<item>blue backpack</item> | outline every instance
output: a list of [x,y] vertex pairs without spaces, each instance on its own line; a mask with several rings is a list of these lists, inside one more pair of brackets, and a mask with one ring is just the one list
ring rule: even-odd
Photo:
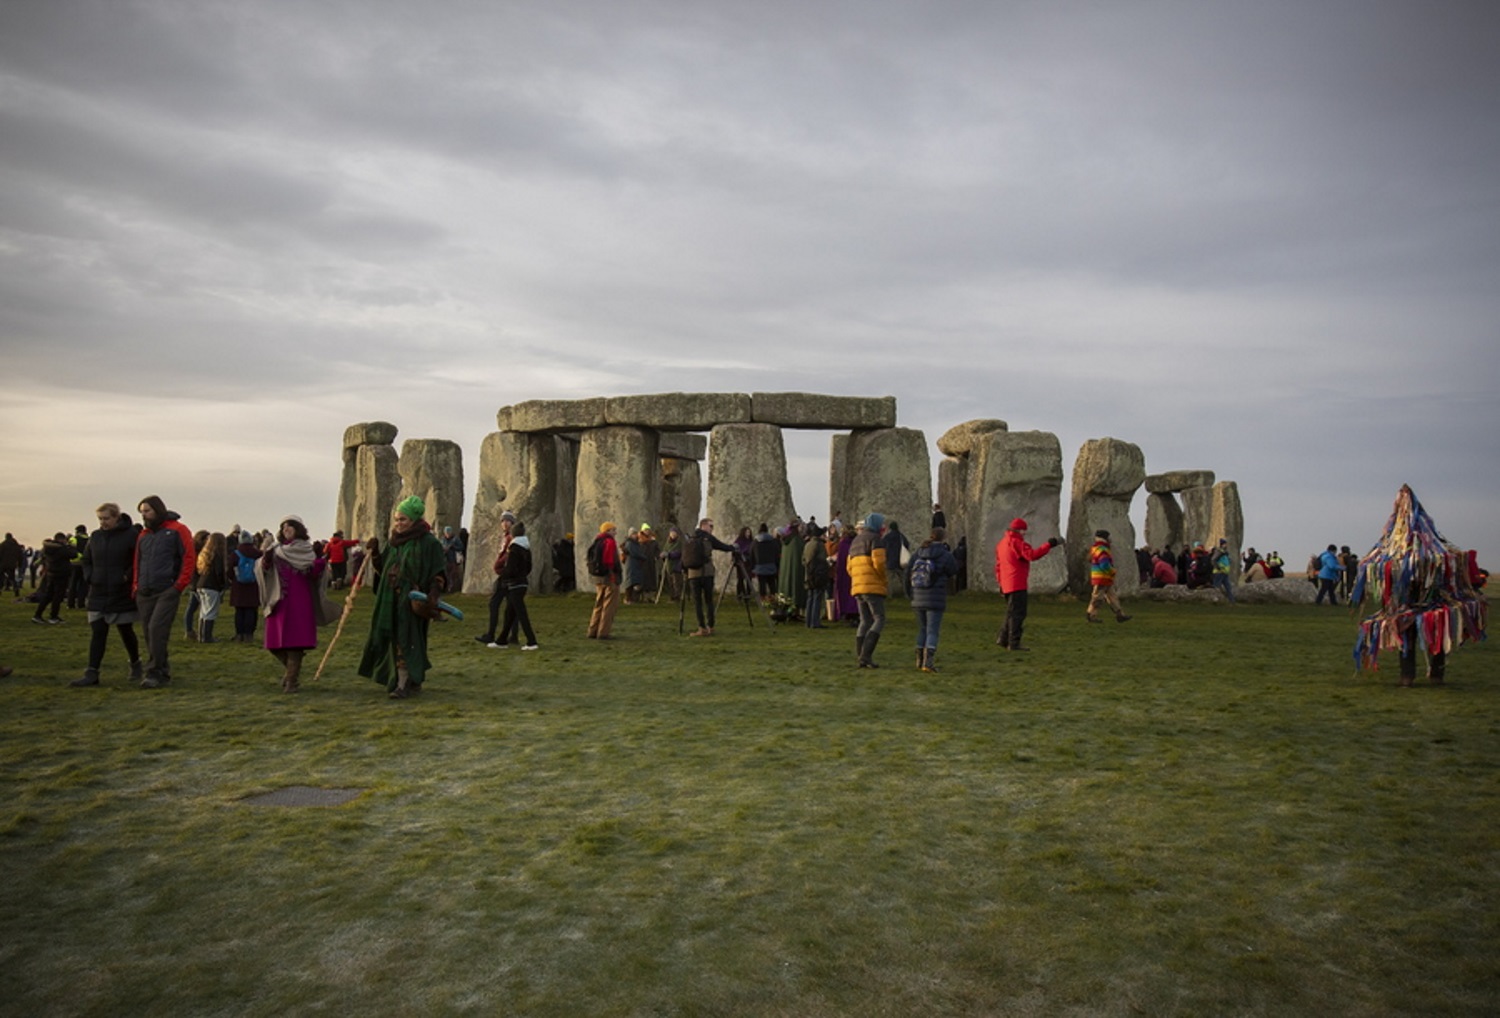
[[236,561],[235,578],[238,583],[256,583],[255,570],[255,559],[245,556],[236,550]]
[[930,557],[920,555],[912,559],[910,567],[910,584],[913,589],[930,589],[933,585],[933,565]]

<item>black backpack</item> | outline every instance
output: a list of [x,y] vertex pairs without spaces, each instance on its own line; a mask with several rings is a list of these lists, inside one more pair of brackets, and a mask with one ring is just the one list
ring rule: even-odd
[[695,534],[686,538],[681,555],[681,563],[684,568],[696,570],[704,568],[708,560],[709,553],[706,537]]
[[591,576],[608,576],[611,572],[604,561],[603,535],[601,534],[591,543],[586,551],[586,562],[588,571]]

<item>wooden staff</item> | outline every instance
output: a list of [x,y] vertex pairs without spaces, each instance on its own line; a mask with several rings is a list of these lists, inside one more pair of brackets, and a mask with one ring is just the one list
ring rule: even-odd
[[319,679],[352,611],[356,595],[362,586],[362,580],[367,566],[374,557],[373,552],[366,551],[344,604],[338,624],[313,677],[314,682]]

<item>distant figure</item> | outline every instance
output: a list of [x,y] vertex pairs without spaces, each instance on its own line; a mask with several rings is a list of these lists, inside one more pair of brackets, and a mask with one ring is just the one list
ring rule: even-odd
[[770,604],[775,596],[782,548],[780,543],[770,531],[767,523],[762,522],[752,540],[750,573],[756,578],[757,594],[763,604]]
[[1096,608],[1101,601],[1111,609],[1117,621],[1123,623],[1132,617],[1123,612],[1115,588],[1116,568],[1113,558],[1109,531],[1097,530],[1089,554],[1091,595],[1086,611],[1086,621],[1093,623],[1101,622],[1097,615]]
[[330,587],[337,589],[344,587],[348,581],[349,552],[361,544],[359,540],[346,538],[341,530],[336,530],[331,537],[325,542],[324,549],[331,573]]
[[474,637],[475,641],[492,648],[500,646],[496,639],[502,606],[506,600],[504,575],[507,557],[513,540],[514,529],[519,523],[512,511],[504,510],[500,519],[500,545],[491,570],[495,576],[488,604],[488,626],[484,633]]
[[932,530],[942,529],[946,532],[947,525],[945,512],[943,510],[940,503],[934,502],[932,508],[931,524],[930,525]]
[[714,565],[712,552],[716,550],[736,554],[734,546],[718,539],[713,535],[714,523],[709,517],[700,520],[698,528],[684,543],[683,562],[686,573],[688,587],[691,588],[698,629],[687,635],[695,637],[706,637],[714,635],[716,605],[714,594]]
[[600,525],[598,533],[586,552],[587,568],[596,593],[587,629],[587,637],[591,639],[611,639],[612,626],[619,604],[619,589],[622,578],[623,566],[619,545],[616,539],[617,527],[613,522],[607,521]]
[[197,594],[199,601],[198,634],[199,643],[216,643],[214,628],[224,592],[229,585],[228,566],[228,554],[225,535],[216,531],[210,535],[197,559]]
[[519,637],[523,631],[527,641],[522,647],[522,651],[533,651],[539,648],[529,616],[526,600],[532,566],[532,557],[524,523],[516,522],[513,527],[511,544],[499,579],[505,590],[504,620],[497,641],[498,647],[506,648],[512,636]]
[[576,569],[574,535],[569,532],[552,544],[552,564],[556,574],[555,589],[557,593],[567,593],[576,590]]
[[107,502],[95,509],[99,525],[86,544],[79,569],[87,585],[86,605],[91,632],[88,663],[83,675],[69,684],[75,687],[97,686],[110,628],[116,628],[129,659],[130,681],[139,683],[143,677],[143,663],[140,658],[139,643],[133,624],[140,618],[130,594],[136,528],[116,503]]
[[1158,589],[1177,584],[1178,580],[1177,572],[1170,558],[1170,553],[1164,550],[1163,552],[1153,556],[1153,566],[1151,578],[1149,582],[1150,587]]
[[958,572],[957,561],[945,541],[945,531],[940,527],[933,527],[929,537],[913,554],[905,576],[908,597],[916,617],[916,665],[919,670],[929,673],[938,673],[937,653],[940,630],[948,596],[948,580]]
[[1342,574],[1340,578],[1340,591],[1343,596],[1347,600],[1353,588],[1358,570],[1359,558],[1351,552],[1349,546],[1345,545],[1340,548],[1339,559],[1342,570]]
[[1315,604],[1322,604],[1326,594],[1330,605],[1338,606],[1337,587],[1345,573],[1335,545],[1331,544],[1318,558],[1317,578],[1319,587]]
[[1233,566],[1232,556],[1226,540],[1221,538],[1211,556],[1211,581],[1214,587],[1222,591],[1231,604],[1235,603],[1232,572]]
[[259,588],[255,574],[256,564],[263,554],[255,542],[255,535],[249,531],[241,531],[238,544],[229,557],[231,565],[230,573],[229,602],[234,614],[235,642],[252,642],[257,631],[260,602]]
[[1268,578],[1274,579],[1279,578],[1284,578],[1284,561],[1277,551],[1273,550],[1264,560]]
[[13,590],[17,597],[21,597],[21,577],[25,562],[25,550],[11,533],[7,532],[0,546],[0,593]]
[[[57,532],[52,538],[44,540],[42,550],[44,569],[41,588],[37,595],[35,612],[32,622],[40,624],[62,624],[60,611],[69,589],[71,580],[73,547],[65,533]],[[50,615],[44,619],[44,614],[50,607]]]
[[904,593],[903,570],[903,553],[909,554],[911,543],[901,530],[897,521],[891,520],[886,523],[886,528],[882,541],[885,554],[885,565],[888,581],[888,594]]
[[889,592],[888,568],[886,546],[882,539],[886,532],[885,517],[879,513],[870,513],[860,525],[850,545],[846,565],[853,595],[857,604],[859,621],[856,634],[856,661],[859,668],[878,668],[872,657],[886,620],[886,602]]
[[1038,548],[1033,548],[1023,538],[1028,526],[1023,518],[1014,518],[995,548],[995,566],[997,583],[1006,602],[1006,613],[997,644],[1013,652],[1022,652],[1030,650],[1022,644],[1022,634],[1028,607],[1029,568],[1032,562],[1038,560],[1063,542],[1056,535]]

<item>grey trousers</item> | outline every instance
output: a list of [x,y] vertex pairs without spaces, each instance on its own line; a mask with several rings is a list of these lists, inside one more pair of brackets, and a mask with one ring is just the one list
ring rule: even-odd
[[171,586],[165,590],[148,594],[138,592],[136,598],[146,649],[146,678],[170,679],[168,656],[170,640],[176,624],[176,612],[181,599],[181,592]]

